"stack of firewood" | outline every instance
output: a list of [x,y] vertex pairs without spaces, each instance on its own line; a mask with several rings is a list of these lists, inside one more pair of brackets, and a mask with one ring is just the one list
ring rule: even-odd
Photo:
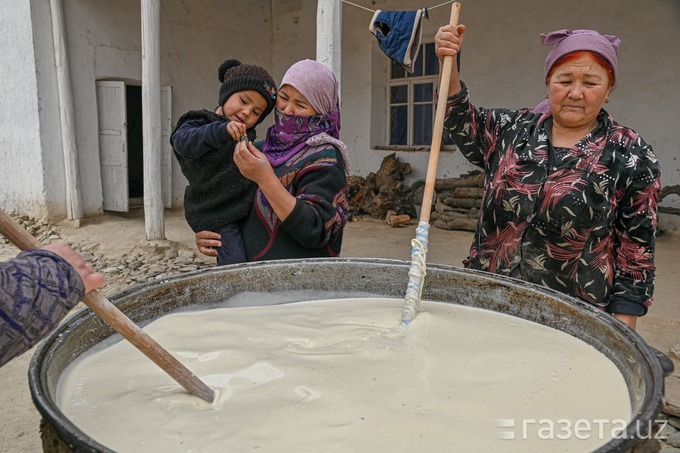
[[437,179],[435,183],[436,199],[434,207],[430,217],[430,223],[438,228],[449,230],[475,231],[482,199],[484,176],[481,171],[474,171],[456,178]]
[[[384,220],[393,227],[403,227],[411,224],[411,220],[419,217],[416,206],[422,202],[422,192],[426,181],[418,181],[410,186],[404,183],[404,175],[411,173],[410,164],[401,162],[394,153],[384,158],[378,171],[370,173],[366,178],[355,176],[348,177],[348,193],[350,217],[362,214],[367,214],[375,218]],[[456,178],[436,179],[434,203],[430,216],[429,223],[433,226],[441,229],[475,231],[482,196],[484,175],[480,172],[474,171]]]
[[[401,162],[393,152],[384,158],[378,171],[372,172],[365,178],[351,175],[348,179],[348,192],[350,216],[363,214],[367,214],[375,218],[383,220],[396,215],[414,217],[415,211],[412,189],[403,182],[405,174],[409,174],[411,170],[410,164]],[[401,217],[399,223],[404,222]]]

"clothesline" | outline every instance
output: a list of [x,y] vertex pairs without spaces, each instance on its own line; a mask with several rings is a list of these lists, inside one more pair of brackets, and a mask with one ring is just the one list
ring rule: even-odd
[[[375,13],[375,10],[373,10],[364,6],[356,4],[346,0],[340,0],[344,3],[346,3],[359,8]],[[457,0],[451,0],[444,2],[432,7],[424,8],[426,10],[432,10],[445,5],[448,4],[452,3]]]

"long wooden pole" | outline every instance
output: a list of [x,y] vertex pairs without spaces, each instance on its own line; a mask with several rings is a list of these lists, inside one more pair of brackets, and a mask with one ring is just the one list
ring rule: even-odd
[[[97,291],[94,290],[85,295],[83,301],[97,316],[103,320],[155,363],[190,393],[210,403],[214,401],[214,391],[199,379],[166,350],[162,347],[113,304]],[[22,250],[40,248],[40,243],[0,208],[0,233]]]
[[[408,325],[415,317],[419,309],[423,283],[426,272],[426,257],[428,246],[429,223],[441,145],[444,121],[452,68],[455,61],[452,56],[445,56],[441,71],[438,99],[427,171],[421,208],[421,212],[415,238],[412,242],[412,260],[402,316],[402,325]],[[458,25],[460,10],[460,3],[454,2],[451,7],[450,24],[454,26]]]
[[[445,56],[439,85],[438,102],[436,112],[432,139],[425,184],[420,216],[419,221],[429,223],[435,183],[436,179],[441,145],[448,93],[450,82],[452,67],[455,62],[455,58],[451,56]],[[450,20],[451,25],[457,26],[460,12],[460,3],[454,2],[452,6]]]

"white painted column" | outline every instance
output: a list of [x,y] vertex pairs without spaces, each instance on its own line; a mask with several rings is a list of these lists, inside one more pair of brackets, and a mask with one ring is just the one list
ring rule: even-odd
[[317,0],[317,36],[316,59],[332,70],[338,80],[339,88],[341,85],[341,65],[342,9],[340,0]]
[[58,90],[60,119],[66,182],[67,217],[72,220],[84,218],[80,191],[80,181],[78,165],[78,155],[74,117],[73,96],[67,52],[62,0],[50,0],[54,50]]
[[143,163],[145,227],[147,240],[165,240],[164,229],[164,209],[161,184],[161,118],[160,81],[160,0],[141,0],[142,62],[142,105],[143,127]]

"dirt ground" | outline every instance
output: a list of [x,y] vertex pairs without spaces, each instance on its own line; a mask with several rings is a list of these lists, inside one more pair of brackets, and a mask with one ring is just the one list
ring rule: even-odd
[[[672,345],[680,345],[680,305],[677,300],[680,289],[680,263],[677,254],[680,249],[680,233],[665,233],[658,238],[656,262],[657,272],[655,303],[648,315],[638,321],[638,331],[648,343],[667,354]],[[33,404],[28,387],[27,372],[32,351],[29,351],[0,368],[0,399],[2,406],[0,413],[0,449],[4,452],[34,452],[42,450],[39,432],[40,416]],[[124,215],[108,215],[83,221],[79,226],[74,222],[65,221],[57,224],[56,228],[63,239],[72,242],[85,239],[99,241],[97,251],[111,257],[122,255],[132,250],[145,236],[144,218],[140,209]],[[345,235],[342,256],[347,257],[374,257],[410,260],[410,242],[415,233],[415,220],[412,226],[401,228],[393,228],[381,221],[366,216],[348,225]],[[430,248],[427,255],[427,262],[459,266],[467,254],[472,234],[467,232],[442,230],[433,227],[429,235]],[[174,210],[165,212],[166,238],[180,247],[195,250],[193,234],[185,222],[181,211]],[[675,359],[676,372],[666,379],[666,398],[680,406],[680,360]],[[17,253],[13,246],[0,246],[0,259],[9,259]],[[209,259],[198,255],[197,259]]]

